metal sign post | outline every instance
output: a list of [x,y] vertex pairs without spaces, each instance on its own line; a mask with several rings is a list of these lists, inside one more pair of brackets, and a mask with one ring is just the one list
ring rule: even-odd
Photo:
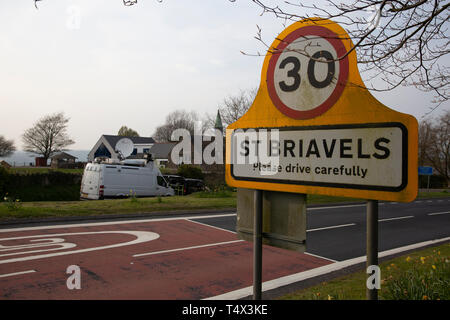
[[253,300],[261,300],[262,296],[262,205],[263,203],[262,190],[255,190],[254,203],[254,221],[253,244]]
[[[368,200],[367,204],[366,241],[366,256],[367,254],[366,271],[369,266],[378,266],[378,200]],[[376,288],[371,289],[367,286],[366,293],[366,298],[369,300],[378,300],[378,292]]]

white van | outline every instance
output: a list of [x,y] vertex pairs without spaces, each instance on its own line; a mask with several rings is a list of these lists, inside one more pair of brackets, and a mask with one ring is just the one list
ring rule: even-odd
[[107,163],[103,162],[97,163],[89,163],[85,166],[81,184],[80,199],[99,199],[119,197],[134,196],[140,197],[149,196],[174,196],[174,190],[168,186],[168,184],[157,167],[150,160],[147,164],[145,160],[127,160],[115,163],[113,162]]

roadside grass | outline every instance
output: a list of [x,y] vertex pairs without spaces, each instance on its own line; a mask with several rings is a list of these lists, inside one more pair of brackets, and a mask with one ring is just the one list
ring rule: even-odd
[[[171,211],[205,209],[215,209],[236,208],[236,192],[229,190],[219,190],[212,192],[199,192],[186,196],[139,198],[131,197],[127,199],[120,199],[96,201],[82,201],[76,200],[79,196],[79,189],[77,186],[68,188],[58,187],[49,188],[48,192],[54,192],[55,199],[61,197],[74,198],[74,201],[41,201],[27,202],[20,198],[10,194],[8,201],[0,202],[0,221],[25,218],[37,218],[71,216],[81,216],[115,214],[148,213],[160,211]],[[308,195],[307,200],[309,204],[332,203],[357,201],[362,203],[363,199],[357,199],[341,197],[335,197],[316,195]],[[448,197],[450,194],[446,192],[426,192],[420,194],[418,198]],[[36,195],[42,193],[41,187],[37,188],[32,187],[23,189],[28,193]]]
[[[432,247],[411,253],[380,263],[381,277],[381,288],[379,291],[379,300],[450,300],[450,243],[446,243],[438,246]],[[344,276],[301,290],[279,297],[278,300],[362,300],[366,299],[366,286],[367,274],[363,271],[361,271]]]
[[212,209],[231,208],[236,206],[236,196],[222,197],[212,197],[202,198],[193,194],[188,196],[138,198],[132,197],[125,199],[119,199],[96,201],[55,201],[25,202],[17,201],[12,204],[5,200],[0,207],[0,221],[5,221],[13,219],[30,218],[61,217],[62,216],[84,216],[114,214],[147,213],[162,211],[193,210],[200,209]]

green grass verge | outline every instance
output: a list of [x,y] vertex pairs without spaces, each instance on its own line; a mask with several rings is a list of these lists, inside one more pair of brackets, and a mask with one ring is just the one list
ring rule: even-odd
[[17,202],[13,201],[3,202],[0,206],[0,220],[3,221],[12,219],[31,218],[57,217],[64,216],[80,216],[135,213],[147,213],[161,211],[190,210],[201,209],[218,209],[236,207],[236,199],[235,195],[228,197],[211,197],[203,198],[193,194],[188,196],[161,197],[143,198],[133,198],[95,201],[67,201]]
[[[437,299],[446,300],[450,299],[450,243],[425,249],[386,261],[380,264],[381,276],[381,288],[379,292],[379,298],[383,300],[416,300]],[[277,299],[283,300],[362,300],[366,298],[366,284],[367,274],[363,271],[348,275],[308,288],[288,294]]]
[[[0,220],[27,218],[39,218],[57,216],[86,216],[93,215],[139,213],[148,212],[205,209],[211,209],[236,208],[236,192],[232,192],[228,190],[220,190],[216,192],[201,192],[192,194],[188,196],[180,196],[160,198],[138,198],[96,201],[78,201],[79,195],[79,186],[57,187],[49,187],[42,193],[42,187],[36,188],[31,186],[23,189],[23,198],[11,195],[11,200],[19,199],[19,202],[7,201],[0,204]],[[355,201],[364,201],[361,199],[356,199],[341,197],[334,197],[315,195],[308,195],[308,204],[333,203]],[[49,199],[48,197],[54,197],[54,199],[72,199],[75,201],[45,201],[25,202],[22,200],[31,197],[39,197],[40,195],[45,196],[42,200]],[[445,192],[435,193],[432,192],[419,195],[422,197],[444,197],[450,195]]]

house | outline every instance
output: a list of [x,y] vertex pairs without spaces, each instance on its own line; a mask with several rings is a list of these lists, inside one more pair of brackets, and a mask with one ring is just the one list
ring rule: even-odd
[[170,161],[170,155],[173,148],[176,144],[177,143],[157,143],[152,146],[152,147],[149,152],[152,156],[154,160],[156,165],[161,168],[163,168],[167,167]]
[[54,168],[66,168],[71,167],[71,165],[75,164],[77,157],[71,155],[65,152],[61,152],[61,153],[56,154],[51,157],[51,167]]
[[139,154],[149,153],[151,148],[155,143],[154,139],[150,137],[131,137],[112,135],[102,135],[100,138],[91,150],[88,155],[88,161],[92,161],[98,157],[105,157],[113,159],[119,159],[119,156],[115,148],[118,141],[123,138],[127,138],[131,140],[134,144],[134,148],[132,156]]

